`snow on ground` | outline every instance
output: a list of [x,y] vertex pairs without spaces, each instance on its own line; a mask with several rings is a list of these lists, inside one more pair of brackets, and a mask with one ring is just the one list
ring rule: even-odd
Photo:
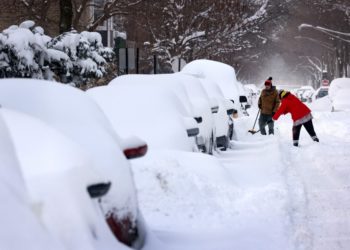
[[292,122],[289,116],[282,117],[276,124],[275,136],[252,135],[246,131],[252,128],[257,110],[250,110],[250,116],[236,120],[235,124],[239,140],[232,142],[232,149],[215,155],[221,162],[213,167],[209,157],[200,161],[189,156],[163,153],[161,158],[151,157],[146,161],[135,161],[133,167],[139,198],[140,208],[152,233],[144,249],[206,249],[253,249],[279,250],[284,249],[313,249],[317,250],[348,249],[350,238],[350,198],[348,194],[350,187],[350,140],[349,113],[341,112],[330,112],[327,108],[317,107],[313,113],[315,130],[320,139],[320,143],[314,143],[302,128],[299,148],[293,147],[291,135]]

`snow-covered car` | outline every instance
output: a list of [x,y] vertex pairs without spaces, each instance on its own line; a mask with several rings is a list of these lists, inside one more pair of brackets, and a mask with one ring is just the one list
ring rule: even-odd
[[332,104],[332,110],[335,111],[349,111],[350,109],[350,100],[349,96],[350,92],[350,78],[337,78],[332,81],[329,88],[329,96],[331,100]]
[[118,77],[113,80],[109,83],[109,86],[121,84],[140,84],[157,85],[157,88],[163,88],[175,93],[175,95],[181,100],[189,114],[185,115],[194,117],[197,122],[197,125],[199,129],[199,133],[196,137],[196,143],[199,149],[204,152],[212,153],[214,145],[214,139],[215,135],[213,118],[211,112],[210,101],[204,89],[198,80],[190,76],[179,73],[173,74],[145,75],[129,75]]
[[[211,102],[215,104],[212,105],[212,112],[214,117],[215,127],[216,142],[216,146],[221,149],[225,149],[229,146],[229,142],[233,137],[235,133],[234,130],[234,123],[233,116],[237,111],[234,106],[233,102],[225,98],[220,88],[214,83],[210,80],[206,78],[198,78],[205,90],[209,97]],[[214,109],[216,104],[218,108]]]
[[310,102],[312,101],[312,97],[315,91],[313,87],[311,86],[301,86],[296,92],[297,97],[303,102]]
[[313,95],[313,99],[318,99],[324,97],[328,95],[329,87],[330,86],[322,86],[318,88]]
[[244,115],[249,115],[247,109],[249,109],[251,107],[251,103],[249,103],[248,94],[246,90],[241,82],[237,81],[237,84],[239,92],[239,101],[241,108],[242,111]]
[[199,134],[204,140],[201,144],[205,146],[200,149],[204,152],[211,154],[213,153],[213,149],[216,147],[215,142],[216,133],[215,126],[214,118],[212,112],[212,110],[216,108],[217,104],[210,101],[209,97],[206,92],[201,83],[196,77],[189,75],[181,73],[175,73],[173,74],[169,74],[163,75],[173,79],[178,80],[180,84],[182,84],[186,90],[186,92],[192,105],[193,111],[196,116],[202,118],[202,121],[198,123],[199,130]]
[[255,84],[245,84],[244,86],[248,93],[248,99],[250,100],[250,104],[253,105],[253,103],[258,97],[260,93],[259,94],[259,90]]
[[240,100],[239,95],[240,97],[236,75],[234,68],[226,64],[220,62],[209,60],[203,59],[195,60],[185,65],[181,72],[184,73],[194,75],[201,78],[207,78],[219,86],[222,92],[227,99],[234,101],[235,107],[239,114],[242,115],[243,111],[241,106],[239,102]]
[[194,137],[198,134],[199,130],[196,121],[190,116],[178,97],[171,91],[167,88],[162,88],[155,82],[155,78],[150,76],[141,77],[137,79],[128,75],[124,77],[117,77],[118,81],[111,85],[91,88],[86,93],[91,96],[100,107],[111,122],[113,128],[124,136],[133,135],[138,136],[146,141],[150,149],[176,149],[186,151],[198,151]]
[[23,178],[13,143],[12,138],[8,129],[9,124],[7,124],[3,117],[3,108],[0,108],[0,160],[1,164],[0,187],[0,197],[1,201],[0,210],[0,249],[22,250],[26,249],[47,250],[49,245],[51,250],[65,250],[64,246],[61,242],[48,232],[34,211],[31,203],[29,199],[29,194],[27,190],[26,184]]
[[76,143],[43,121],[28,115],[10,110],[4,109],[2,114],[9,130],[20,165],[21,172],[28,191],[28,195],[31,206],[37,217],[51,235],[57,239],[67,249],[80,249],[93,250],[111,248],[121,249],[122,245],[115,238],[105,221],[102,212],[99,208],[98,200],[108,193],[112,183],[111,178],[107,179],[96,172],[91,165],[92,161],[86,152]]
[[95,171],[106,178],[111,180],[112,184],[108,193],[100,199],[100,205],[108,225],[119,241],[136,247],[143,243],[143,225],[139,223],[140,214],[138,210],[136,193],[129,163],[127,159],[145,154],[148,146],[136,140],[121,140],[111,126],[108,120],[98,106],[85,92],[67,85],[47,81],[27,79],[5,79],[0,81],[0,102],[2,106],[22,112],[38,118],[47,123],[77,143],[88,153],[92,160],[92,165]]

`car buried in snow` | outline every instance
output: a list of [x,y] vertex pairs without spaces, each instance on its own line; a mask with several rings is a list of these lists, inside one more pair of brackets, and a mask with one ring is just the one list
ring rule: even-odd
[[2,115],[7,125],[19,163],[21,172],[28,194],[28,199],[33,212],[49,234],[53,236],[66,249],[76,249],[93,250],[110,248],[123,249],[123,245],[116,240],[104,220],[104,216],[99,208],[98,200],[108,193],[112,183],[111,178],[107,179],[94,170],[91,159],[85,151],[76,143],[48,124],[32,116],[3,108]]
[[160,87],[152,76],[134,77],[130,75],[116,78],[118,81],[111,85],[91,88],[86,91],[98,104],[110,121],[114,129],[124,136],[135,135],[147,141],[149,148],[158,149],[176,149],[186,151],[198,151],[195,138],[199,132],[198,125],[195,119],[191,117],[187,110],[176,94],[167,88]]
[[48,81],[29,79],[2,79],[0,83],[0,102],[2,106],[11,109],[33,116],[47,123],[80,145],[89,155],[92,160],[92,166],[96,172],[107,179],[110,179],[112,184],[108,193],[99,199],[99,205],[107,223],[117,239],[126,245],[140,248],[143,244],[145,233],[142,216],[138,210],[136,192],[129,163],[127,159],[142,156],[147,152],[147,146],[143,141],[132,139],[121,139],[113,129],[111,125],[98,106],[85,92],[70,86]]
[[0,108],[0,160],[1,164],[0,187],[0,197],[1,201],[0,212],[0,249],[22,250],[27,249],[46,250],[49,244],[51,250],[65,250],[64,245],[59,241],[45,228],[40,219],[36,214],[30,201],[26,183],[21,172],[20,164],[18,160],[12,137],[8,129],[9,125],[3,117],[4,108]]
[[311,86],[301,86],[296,92],[296,96],[303,102],[310,102],[312,101],[312,97],[315,91],[313,87]]
[[222,150],[226,150],[229,146],[230,140],[235,139],[234,120],[233,116],[237,114],[237,110],[236,110],[233,102],[225,98],[220,88],[214,83],[210,79],[199,77],[192,75],[192,76],[197,78],[201,83],[207,94],[209,98],[211,103],[214,103],[211,105],[212,113],[214,118],[215,130],[215,135],[216,147]]
[[349,97],[350,93],[350,78],[335,78],[331,83],[329,89],[329,96],[332,103],[332,111],[350,111],[350,101]]
[[234,101],[235,108],[238,112],[238,116],[245,115],[246,111],[245,108],[246,98],[240,98],[240,92],[236,75],[234,68],[226,64],[220,62],[209,60],[203,59],[195,60],[185,65],[181,71],[183,73],[194,75],[201,78],[205,78],[211,80],[211,82],[216,84],[220,88],[226,99]]
[[329,87],[330,86],[322,86],[318,88],[315,92],[313,96],[314,101],[315,100],[319,99],[328,95]]
[[197,117],[201,117],[202,121],[198,124],[199,128],[199,135],[204,139],[203,143],[204,146],[201,151],[209,154],[213,154],[213,150],[216,148],[215,137],[216,139],[215,131],[216,133],[214,119],[212,111],[217,108],[217,104],[210,101],[210,99],[202,85],[198,79],[192,76],[184,74],[180,72],[181,73],[167,74],[164,75],[169,77],[169,78],[177,80],[185,89],[190,101],[192,105],[193,111]]
[[148,85],[156,85],[160,88],[164,88],[174,93],[180,100],[187,112],[186,116],[193,117],[196,121],[199,129],[199,133],[195,138],[198,149],[203,152],[211,154],[215,146],[213,140],[214,136],[213,121],[209,100],[205,92],[198,81],[186,75],[177,73],[175,74],[143,75],[130,75],[118,77],[111,81],[108,85],[114,85],[127,82],[137,84],[141,82]]

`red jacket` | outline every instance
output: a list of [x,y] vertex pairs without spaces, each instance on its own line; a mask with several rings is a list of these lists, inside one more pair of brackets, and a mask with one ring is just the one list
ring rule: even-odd
[[302,118],[312,112],[311,111],[311,110],[297,98],[297,97],[290,93],[288,93],[282,100],[281,105],[278,109],[273,117],[273,120],[276,120],[283,114],[291,113],[292,118],[294,122]]

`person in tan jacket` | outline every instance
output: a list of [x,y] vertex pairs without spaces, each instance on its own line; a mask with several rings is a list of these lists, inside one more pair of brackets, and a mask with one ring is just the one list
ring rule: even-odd
[[280,101],[276,87],[272,85],[272,77],[269,77],[265,82],[265,89],[263,89],[259,98],[258,102],[258,106],[260,110],[259,123],[259,125],[260,131],[262,135],[266,135],[266,131],[265,128],[267,124],[268,126],[268,133],[270,134],[274,134],[274,122],[272,121],[272,117],[275,113],[279,107],[280,103]]

